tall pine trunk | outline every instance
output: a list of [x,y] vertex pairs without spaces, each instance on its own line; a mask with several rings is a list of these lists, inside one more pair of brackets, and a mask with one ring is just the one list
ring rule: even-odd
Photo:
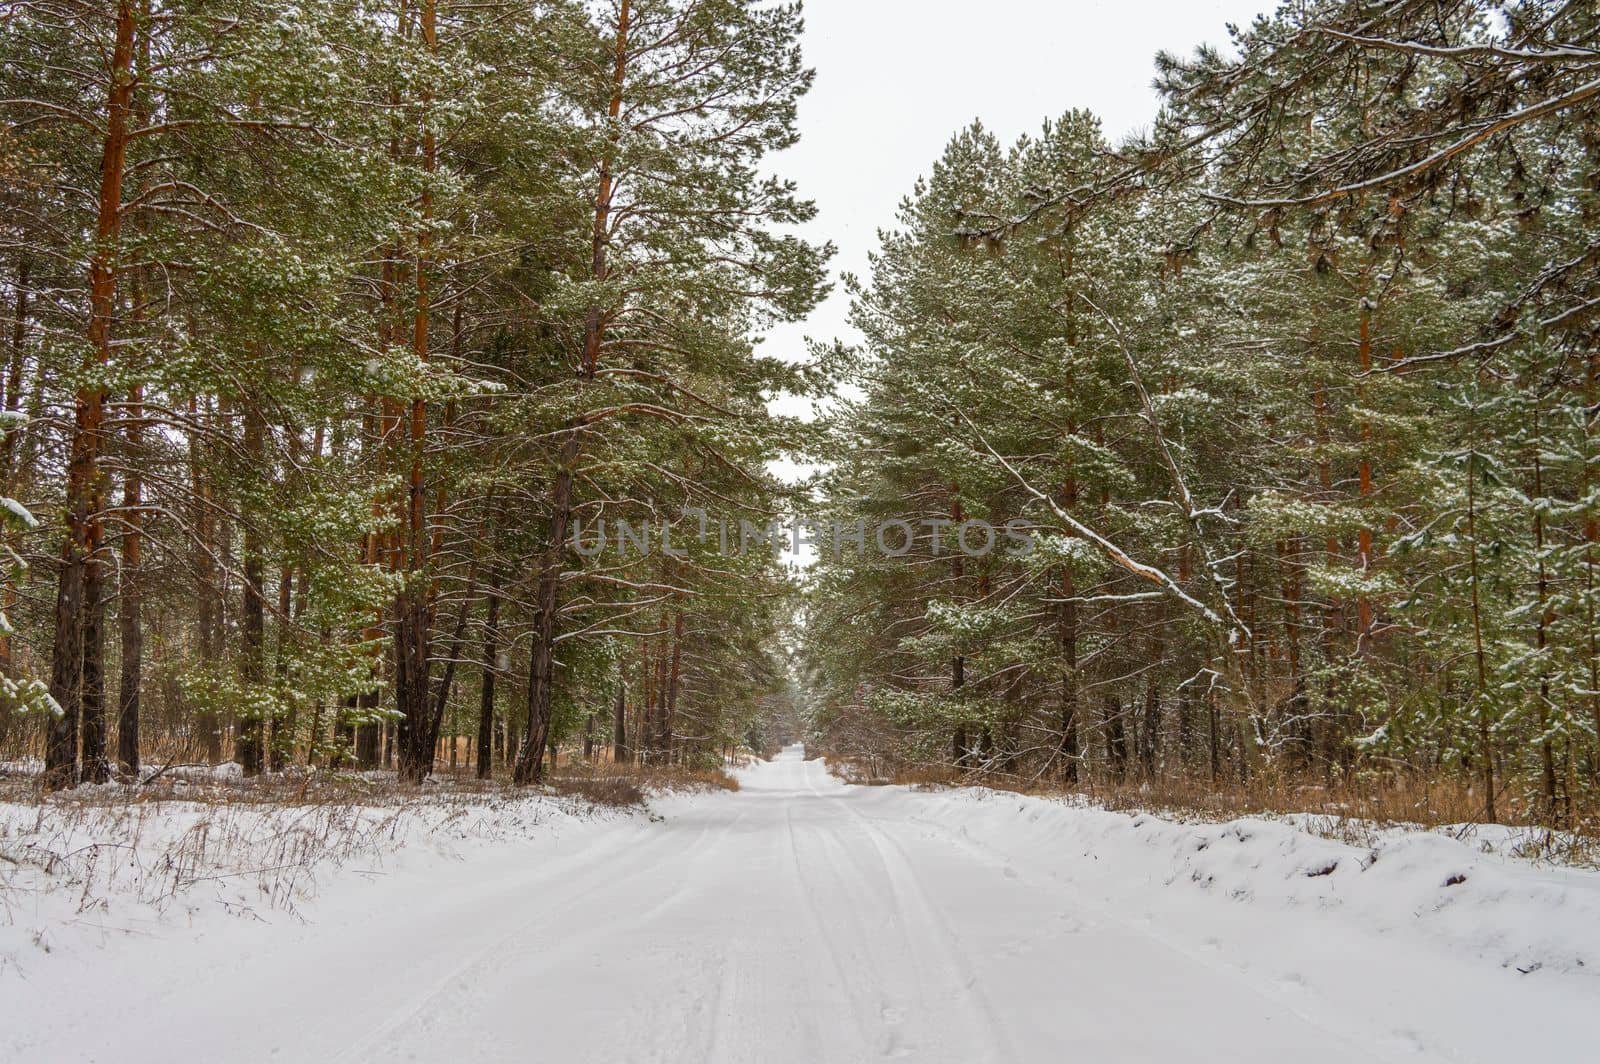
[[619,679],[613,710],[613,763],[624,764],[632,760],[627,738],[627,723],[626,684]]
[[495,691],[499,637],[499,622],[500,600],[497,583],[492,573],[489,580],[481,672],[480,707],[477,736],[476,771],[477,778],[486,779],[491,776],[493,760],[493,731],[495,719]]
[[[137,779],[140,768],[140,705],[142,681],[143,633],[141,574],[143,538],[143,479],[141,474],[144,384],[135,382],[130,387],[127,411],[126,450],[122,514],[123,528],[118,615],[120,650],[120,665],[117,736],[118,760],[122,771]],[[151,64],[150,33],[139,35],[137,63],[137,79],[143,83]],[[141,126],[148,124],[151,109],[147,99],[136,90],[131,104],[132,118]],[[136,271],[131,276],[133,314],[136,322],[143,313],[144,295],[141,275]],[[153,0],[140,0],[140,19],[148,26]]]
[[1475,677],[1475,703],[1481,764],[1479,768],[1484,792],[1485,820],[1490,823],[1498,821],[1495,789],[1494,750],[1488,696],[1489,683],[1480,596],[1479,547],[1476,533],[1477,529],[1476,482],[1478,474],[1475,451],[1469,451],[1465,462],[1467,481],[1467,497],[1466,529],[1469,545],[1470,610],[1474,649]]
[[143,388],[135,384],[130,392],[127,437],[129,455],[124,483],[123,511],[125,527],[122,544],[120,600],[118,617],[121,655],[118,725],[118,760],[124,772],[136,775],[140,768],[140,703],[142,679],[143,634],[140,577],[142,558],[142,478],[139,471]]
[[[543,752],[549,736],[554,641],[558,633],[559,587],[563,575],[574,500],[574,479],[582,452],[583,426],[580,421],[568,431],[561,447],[552,488],[549,542],[537,583],[535,627],[528,671],[528,730],[515,762],[514,779],[517,784],[537,783],[542,777]],[[609,224],[613,193],[613,140],[600,166],[591,236],[591,277],[598,282],[606,279]],[[631,0],[620,0],[614,45],[612,91],[608,106],[608,127],[616,137],[628,65]],[[579,373],[582,384],[593,381],[604,336],[605,316],[602,306],[592,305],[586,316]]]
[[661,724],[661,745],[668,762],[672,757],[676,710],[680,687],[682,648],[685,622],[682,611],[678,610],[675,614],[671,659],[665,695],[665,706]]
[[[192,513],[191,522],[195,530],[193,555],[197,597],[196,638],[202,670],[209,671],[220,656],[222,599],[221,578],[217,561],[216,516],[214,512],[211,485],[204,467],[203,436],[209,424],[209,414],[203,426],[200,401],[191,398],[188,408],[192,427],[189,444]],[[222,754],[222,722],[214,706],[208,702],[196,711],[195,723],[206,762],[213,764],[220,762]]]
[[[1600,617],[1595,606],[1600,594],[1600,513],[1592,504],[1584,524],[1584,569],[1588,670],[1588,700],[1596,742],[1593,758],[1593,770],[1596,782],[1600,782]],[[1585,420],[1584,441],[1583,499],[1592,499],[1597,484],[1596,469],[1600,460],[1600,416],[1590,416]],[[1600,410],[1600,347],[1588,354],[1585,388],[1585,402],[1589,411]]]
[[[77,390],[69,449],[65,511],[66,533],[57,587],[50,692],[63,712],[51,720],[47,734],[45,780],[48,787],[68,786],[77,781],[80,715],[100,713],[98,725],[103,745],[103,708],[91,686],[99,681],[102,633],[92,616],[102,598],[97,563],[104,536],[103,495],[100,466],[105,394],[102,388],[88,383]],[[88,367],[110,363],[117,278],[129,117],[134,87],[133,66],[137,20],[134,0],[118,0],[107,95],[107,118],[102,144],[95,241],[89,260]],[[100,765],[89,766],[91,774],[99,774]]]
[[[406,584],[395,605],[395,668],[398,720],[399,778],[417,784],[432,773],[438,736],[437,717],[430,703],[432,606],[429,586],[422,578],[429,559],[426,513],[426,489],[423,464],[427,432],[426,400],[419,396],[411,398],[408,417],[410,456],[405,513],[403,517]],[[417,244],[412,353],[421,365],[429,361],[431,300],[430,283],[433,214],[432,179],[437,169],[436,139],[432,127],[432,93],[425,87],[419,95],[423,126],[421,153],[423,175],[420,205],[421,224]],[[437,52],[437,17],[435,0],[422,0],[419,14],[422,43],[429,56]]]
[[[1062,779],[1066,784],[1075,785],[1079,782],[1081,753],[1078,718],[1079,695],[1078,658],[1078,630],[1079,624],[1075,582],[1071,569],[1063,568],[1061,575],[1061,601],[1057,614],[1058,646],[1062,669],[1059,714],[1058,757],[1060,761]],[[1070,511],[1077,504],[1078,488],[1075,477],[1068,476],[1062,490],[1062,507]],[[1073,320],[1069,315],[1069,331]]]
[[[30,309],[30,258],[24,254],[19,260],[14,284],[15,304],[10,343],[9,365],[3,381],[3,408],[8,415],[16,415],[20,410],[26,359],[27,326]],[[15,494],[15,486],[20,480],[20,471],[14,468],[18,434],[14,421],[8,419],[0,430],[0,475],[5,486],[2,494],[9,496]],[[19,595],[14,568],[7,565],[0,590],[0,611],[7,617],[14,617]],[[11,676],[13,664],[12,635],[8,632],[0,632],[0,675]],[[5,740],[12,710],[9,706],[0,706],[0,743]]]
[[1536,587],[1537,603],[1536,646],[1539,656],[1539,682],[1537,700],[1536,719],[1540,735],[1541,789],[1546,823],[1555,824],[1559,816],[1556,767],[1553,744],[1549,734],[1550,678],[1545,657],[1548,644],[1548,629],[1556,616],[1550,605],[1550,580],[1545,558],[1545,533],[1542,509],[1544,490],[1542,462],[1538,452],[1536,411],[1535,431],[1536,439],[1533,459],[1534,497],[1533,528],[1536,559]]
[[[258,514],[244,522],[243,571],[241,610],[242,642],[240,668],[247,694],[251,701],[239,721],[235,739],[235,758],[246,775],[256,775],[263,771],[267,730],[267,713],[262,700],[265,677],[265,603],[262,586],[265,573],[265,559]],[[265,463],[265,425],[263,417],[253,402],[246,402],[244,409],[244,448],[253,468],[262,469]]]

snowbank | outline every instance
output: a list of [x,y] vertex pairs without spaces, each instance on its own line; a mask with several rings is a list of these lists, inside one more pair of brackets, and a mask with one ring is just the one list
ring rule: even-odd
[[423,798],[386,806],[337,803],[300,805],[175,801],[121,801],[115,784],[104,787],[110,804],[70,800],[31,804],[0,803],[0,981],[14,968],[29,969],[51,953],[107,948],[113,938],[145,936],[166,927],[203,928],[232,917],[254,922],[303,922],[312,916],[305,906],[336,878],[362,880],[396,871],[458,861],[478,846],[529,839],[575,823],[626,815],[571,798]]
[[[1046,861],[1055,875],[1106,890],[1109,904],[1134,891],[1130,907],[1168,904],[1187,895],[1223,898],[1258,912],[1319,910],[1380,936],[1396,937],[1528,974],[1539,971],[1600,974],[1600,872],[1537,865],[1499,852],[1493,841],[1473,844],[1427,830],[1384,829],[1370,846],[1356,846],[1314,835],[1291,823],[1247,817],[1222,824],[1177,823],[1146,814],[1110,812],[1047,799],[980,790],[924,794],[922,819],[965,840],[1020,862]],[[1490,832],[1503,846],[1510,834]]]

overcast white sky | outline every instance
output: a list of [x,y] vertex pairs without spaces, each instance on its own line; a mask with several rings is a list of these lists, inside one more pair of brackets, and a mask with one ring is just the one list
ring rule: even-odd
[[[798,181],[801,192],[817,202],[820,216],[806,229],[810,239],[833,241],[839,248],[833,271],[865,274],[878,229],[893,225],[896,207],[958,129],[977,117],[1006,144],[1071,107],[1086,107],[1099,114],[1112,141],[1148,124],[1156,109],[1152,58],[1160,48],[1187,54],[1200,42],[1227,43],[1226,23],[1245,23],[1276,0],[805,0],[805,58],[816,71],[816,84],[800,105],[800,144],[772,161],[775,172]],[[848,338],[848,299],[838,289],[806,322],[773,330],[762,349],[789,358],[803,358],[805,338]],[[807,403],[780,400],[773,409],[796,414],[808,409]]]

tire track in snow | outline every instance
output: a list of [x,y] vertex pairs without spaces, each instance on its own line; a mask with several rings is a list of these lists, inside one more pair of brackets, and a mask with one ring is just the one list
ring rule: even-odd
[[[1264,985],[1246,971],[1215,960],[1164,935],[1152,923],[1135,921],[1106,905],[1086,898],[1078,885],[1045,868],[1041,874],[1072,892],[1074,902],[1107,924],[1118,927],[1127,934],[1160,947],[1205,970],[1238,985],[1241,989],[1300,1021],[1349,1050],[1351,1060],[1372,1059],[1395,1064],[1415,1064],[1420,1061],[1453,1064],[1478,1060],[1451,1046],[1448,1057],[1420,1044],[1406,1044],[1400,1057],[1378,1048],[1380,1043],[1393,1042],[1393,1031],[1369,1027],[1370,1042],[1358,1042],[1334,1021],[1312,1013],[1278,989]],[[1033,884],[1033,876],[1022,876],[1013,870],[1013,855],[974,838],[964,830],[959,831],[925,817],[909,816],[905,819],[931,829],[971,853],[986,858],[988,864],[1012,871],[1020,884]]]
[[[402,1005],[372,1023],[367,1032],[330,1060],[330,1064],[345,1064],[371,1057],[373,1049],[414,1025],[428,1026],[427,1020],[437,1002],[443,999],[477,997],[477,984],[467,987],[463,983],[502,963],[504,956],[525,943],[529,933],[546,930],[548,925],[571,910],[594,901],[589,889],[594,880],[615,877],[608,886],[622,885],[627,876],[617,877],[618,868],[640,864],[659,851],[674,853],[693,851],[714,828],[725,838],[744,816],[743,812],[729,823],[705,819],[693,841],[685,844],[670,832],[663,832],[639,848],[629,848],[626,836],[614,845],[604,846],[605,854],[585,856],[584,869],[558,881],[564,898],[554,905],[544,906],[482,947],[474,949]],[[637,912],[624,922],[592,926],[579,932],[579,937],[618,933],[647,922],[682,896],[682,887],[671,895],[657,900],[648,910]],[[513,901],[521,901],[564,870],[559,868],[526,884]],[[570,949],[573,938],[564,937],[557,949]],[[612,850],[621,850],[615,861],[605,859]]]
[[[785,824],[791,868],[790,879],[817,940],[825,944],[827,960],[833,971],[837,986],[848,993],[853,984],[841,961],[839,948],[819,910],[812,890],[808,888],[803,862],[800,857],[798,839],[794,824],[794,802],[785,802]],[[857,1005],[857,995],[850,995],[846,999],[859,1044],[869,1044],[870,1037]],[[805,1025],[814,1031],[815,1022]]]
[[915,871],[910,856],[899,842],[855,808],[847,791],[831,798],[824,797],[813,785],[812,790],[820,799],[836,802],[848,812],[871,844],[888,880],[901,917],[915,911],[921,924],[934,932],[924,938],[911,934],[909,927],[901,923],[914,950],[917,943],[924,941],[935,944],[943,962],[932,967],[954,973],[956,985],[951,995],[972,1022],[965,1027],[976,1037],[973,1059],[1010,1061],[1021,1059],[1012,1043],[1006,1026],[982,987],[976,971],[949,922],[933,902]]

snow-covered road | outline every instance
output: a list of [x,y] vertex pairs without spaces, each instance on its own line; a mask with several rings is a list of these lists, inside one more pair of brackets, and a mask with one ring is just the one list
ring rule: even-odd
[[[359,881],[329,893],[311,923],[259,933],[226,927],[194,937],[158,936],[105,965],[85,964],[70,997],[12,997],[6,1023],[31,1025],[38,1060],[362,1062],[800,1062],[1155,1061],[1322,1062],[1581,1058],[1599,999],[1589,974],[1529,975],[1362,926],[1347,913],[1250,904],[1158,878],[1134,861],[1119,869],[1077,845],[1039,846],[1037,833],[988,831],[951,814],[951,800],[895,788],[845,787],[794,748],[743,773],[741,792],[667,800],[661,821],[585,824],[535,846],[487,847],[460,860]],[[1017,806],[994,799],[982,824],[1025,822]]]

